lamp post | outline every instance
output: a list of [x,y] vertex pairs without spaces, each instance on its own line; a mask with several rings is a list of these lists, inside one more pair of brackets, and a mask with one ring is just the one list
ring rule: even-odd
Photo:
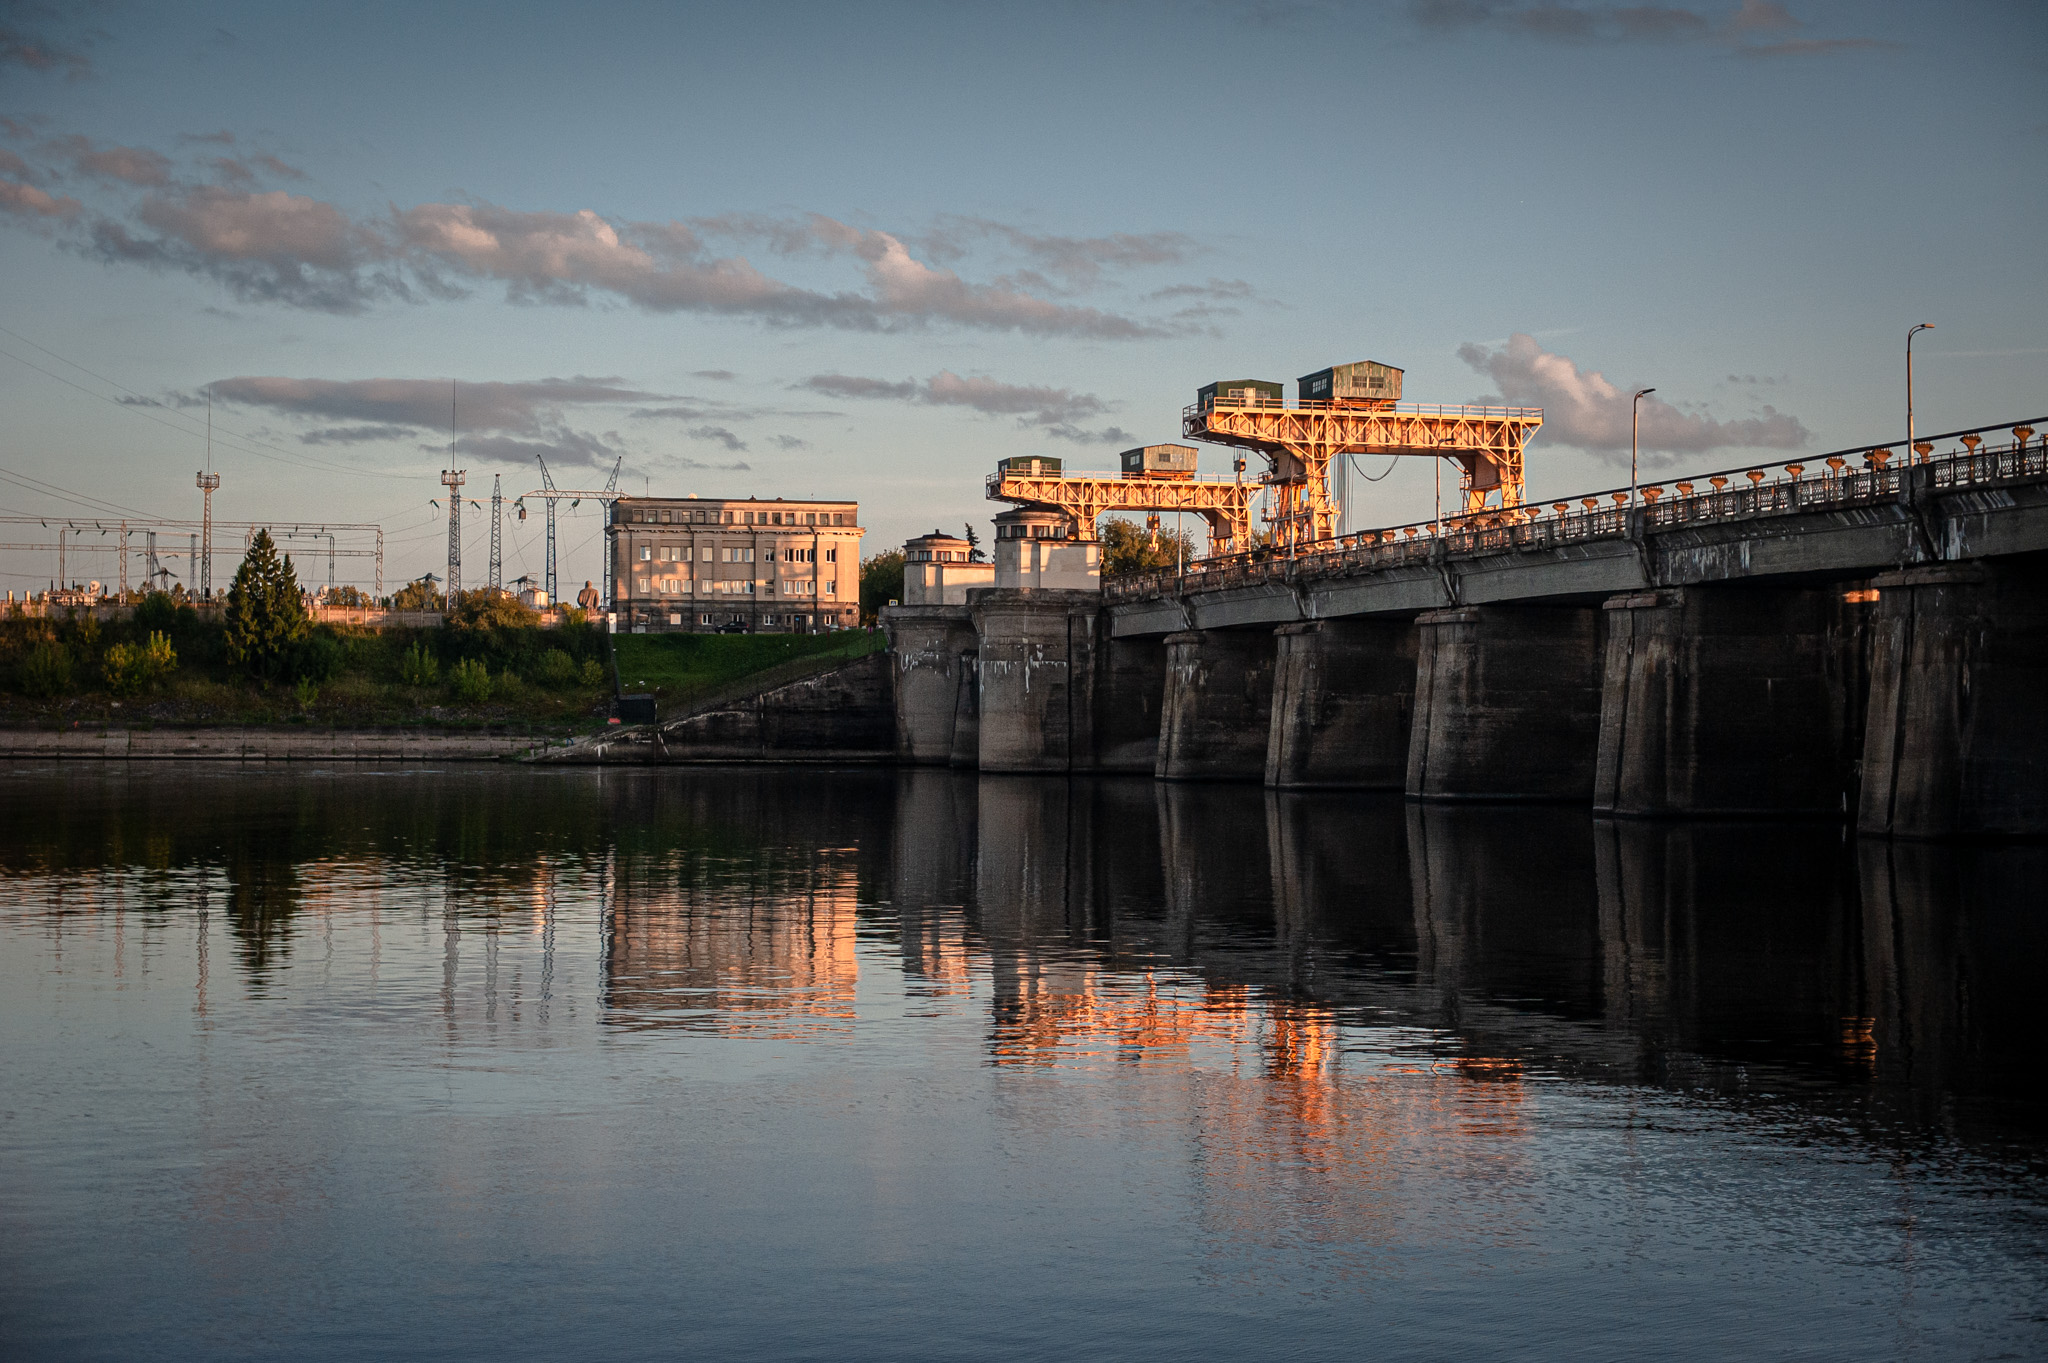
[[1639,443],[1639,406],[1641,398],[1658,391],[1653,387],[1636,391],[1632,400],[1631,478],[1629,501],[1632,508],[1636,503],[1637,497]]
[[1912,337],[1922,330],[1933,330],[1933,324],[1921,323],[1909,329],[1906,340],[1906,385],[1907,407],[1907,461],[1912,462],[1915,436],[1912,354]]

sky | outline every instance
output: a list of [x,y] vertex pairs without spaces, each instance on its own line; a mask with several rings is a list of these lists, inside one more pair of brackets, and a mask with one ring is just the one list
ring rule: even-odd
[[[1368,357],[1405,368],[1407,401],[1542,405],[1547,421],[1527,454],[1530,493],[1546,499],[1627,482],[1630,395],[1644,386],[1644,468],[1661,478],[1901,438],[1906,329],[1933,322],[1914,342],[1917,418],[1922,433],[2047,415],[2048,5],[1739,0],[1672,6],[1474,0],[1043,4],[78,4],[0,3],[0,515],[195,518],[210,411],[216,516],[226,521],[379,523],[386,533],[386,588],[445,565],[444,467],[465,468],[472,499],[537,489],[544,456],[558,485],[678,496],[858,499],[869,553],[999,513],[981,487],[996,458],[1035,453],[1106,471],[1124,447],[1179,439],[1180,410],[1212,379],[1296,376]],[[1345,514],[1355,529],[1430,515],[1429,460],[1364,460]],[[561,519],[563,586],[600,575],[599,512],[588,500]],[[541,517],[506,520],[505,577],[541,572]],[[47,551],[0,550],[0,589],[42,589],[56,571]],[[488,517],[465,507],[464,580],[483,580]],[[1205,446],[1203,472],[1227,474],[1229,451]]]

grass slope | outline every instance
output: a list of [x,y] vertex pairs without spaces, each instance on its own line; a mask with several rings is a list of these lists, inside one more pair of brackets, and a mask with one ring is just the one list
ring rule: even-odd
[[652,692],[665,712],[675,709],[793,661],[812,658],[822,663],[850,661],[887,647],[885,634],[853,630],[817,635],[620,634],[614,637],[620,681],[626,692]]

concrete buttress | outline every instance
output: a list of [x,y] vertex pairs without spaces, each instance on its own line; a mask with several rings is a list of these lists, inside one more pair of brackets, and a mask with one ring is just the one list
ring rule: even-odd
[[975,628],[968,606],[888,606],[882,620],[890,635],[896,666],[897,761],[915,765],[946,765],[954,759],[956,715],[960,707],[959,694],[964,683],[970,683],[977,646]]
[[1265,770],[1273,699],[1274,637],[1268,629],[1249,631],[1216,630],[1180,632],[1166,636],[1167,661],[1156,774],[1160,779],[1262,779]]
[[970,608],[979,637],[978,764],[983,772],[1060,772],[1089,769],[1094,762],[1093,699],[1100,596],[1091,591],[989,589],[970,592]]
[[1597,610],[1543,607],[1465,607],[1425,613],[1416,619],[1419,641],[1415,710],[1408,752],[1406,791],[1411,797],[1438,799],[1589,800],[1592,792],[1599,723],[1601,664]]
[[2048,576],[2037,560],[1930,566],[1889,573],[1873,580],[1881,595],[1871,633],[1871,678],[1858,827],[1864,833],[1905,837],[2048,835],[2048,727],[2043,724],[2043,698],[2048,695]]
[[1861,743],[1860,698],[1863,605],[1847,602],[1838,586],[1805,589],[1733,587],[1674,588],[1614,597],[1606,603],[1603,693],[1593,806],[1596,812],[1626,816],[1676,816],[1784,813],[1839,816],[1847,809],[1855,754]]
[[1343,619],[1286,625],[1275,631],[1276,656],[1264,783],[1275,788],[1332,787],[1396,790],[1404,789],[1416,674],[1416,632],[1407,621]]

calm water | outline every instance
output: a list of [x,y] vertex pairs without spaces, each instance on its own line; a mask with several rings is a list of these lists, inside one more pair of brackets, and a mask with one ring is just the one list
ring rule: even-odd
[[1155,1358],[1562,1357],[2037,1358],[2048,1354],[2048,1133],[2035,1055],[2048,950],[2048,848],[1861,847],[1830,826],[1612,825],[1567,810],[1410,808],[1398,801],[1211,787],[825,770],[589,773],[77,766],[0,768],[0,1353],[10,1358]]

